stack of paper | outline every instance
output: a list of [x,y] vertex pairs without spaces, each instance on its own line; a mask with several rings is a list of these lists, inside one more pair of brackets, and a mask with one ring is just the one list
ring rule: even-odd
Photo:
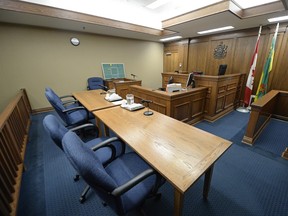
[[114,101],[122,100],[122,97],[115,93],[110,94],[112,95],[108,94],[106,94],[105,98],[106,100],[111,102]]
[[126,104],[122,104],[121,107],[126,109],[130,111],[132,111],[144,108],[144,106],[142,104],[138,103],[134,103],[130,105]]

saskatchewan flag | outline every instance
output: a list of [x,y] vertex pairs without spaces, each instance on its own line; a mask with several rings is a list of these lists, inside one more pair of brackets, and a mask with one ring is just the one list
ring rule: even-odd
[[269,54],[263,69],[259,83],[256,94],[256,96],[255,100],[259,99],[260,98],[267,93],[267,88],[268,84],[269,74],[271,72],[273,64],[274,55],[277,36],[279,25],[279,23],[278,23],[274,34],[269,52]]

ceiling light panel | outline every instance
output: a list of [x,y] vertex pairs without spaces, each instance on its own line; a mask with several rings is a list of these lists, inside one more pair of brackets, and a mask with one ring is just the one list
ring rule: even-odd
[[235,27],[231,26],[224,26],[226,27],[222,27],[208,30],[197,32],[199,34],[206,34],[210,33],[223,31],[226,30],[232,29]]
[[237,4],[237,5],[243,9],[245,9],[253,7],[262,5],[278,1],[281,1],[279,0],[233,0],[233,2]]

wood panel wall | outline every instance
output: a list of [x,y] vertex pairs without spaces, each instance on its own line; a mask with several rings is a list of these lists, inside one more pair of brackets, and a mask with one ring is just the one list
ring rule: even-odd
[[[182,71],[186,72],[197,71],[203,71],[207,75],[217,75],[219,64],[228,64],[226,74],[246,73],[246,79],[249,73],[252,56],[255,48],[259,27],[255,28],[202,37],[189,39],[188,46],[187,43],[187,39],[183,41],[183,43],[178,42],[168,43],[164,45],[164,72],[172,72],[179,69],[179,63],[182,63]],[[288,32],[286,32],[288,22],[280,24],[280,25],[277,37],[273,68],[269,78],[268,90],[274,89],[288,91],[288,86],[284,77],[287,77],[288,71],[288,63],[287,59],[288,53]],[[253,94],[255,94],[257,89],[261,74],[268,55],[274,33],[277,24],[273,24],[268,26],[263,26],[259,45],[258,58],[254,83]],[[227,46],[227,53],[226,57],[219,59],[214,58],[214,50],[219,44],[223,44]],[[174,55],[177,55],[177,46],[178,48],[178,59],[168,59],[165,57],[165,53],[169,53],[172,47]],[[182,57],[179,55],[180,51],[187,54]],[[167,67],[167,65],[174,65],[175,67]],[[172,63],[169,61],[178,61]],[[186,46],[189,49],[185,50]]]

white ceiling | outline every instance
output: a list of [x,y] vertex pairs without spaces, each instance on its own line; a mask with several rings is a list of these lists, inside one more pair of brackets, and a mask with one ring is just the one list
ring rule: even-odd
[[[169,30],[175,33],[171,35],[179,35],[185,38],[199,37],[198,31],[206,30],[212,28],[227,26],[231,25],[235,27],[232,31],[249,28],[268,25],[267,18],[278,16],[288,15],[286,8],[287,0],[278,1],[277,12],[271,12],[273,10],[275,11],[274,3],[269,4],[266,8],[265,14],[257,15],[252,13],[251,17],[245,15],[245,11],[233,4],[232,10],[228,9],[221,10],[222,5],[221,2],[232,2],[227,0],[221,1],[211,6],[193,11],[187,6],[186,9],[193,18],[185,19],[181,15],[180,18],[184,20],[176,24],[174,20],[172,25],[160,21],[165,17],[164,12],[169,11],[169,7],[175,9],[175,5],[165,5],[159,8],[144,14],[143,7],[155,0],[117,0],[119,4],[113,6],[102,8],[97,4],[98,10],[102,11],[106,10],[107,15],[102,14],[106,19],[110,13],[111,19],[120,20],[127,23],[132,23],[127,19],[134,20],[135,27],[147,26],[151,29],[150,24],[145,25],[137,22],[141,22],[139,18],[147,22],[152,20],[153,29],[160,32],[160,28],[164,25],[164,30]],[[7,0],[0,0],[0,22],[14,23],[37,26],[92,33],[152,41],[159,41],[163,36],[145,30],[141,31],[128,29],[117,25],[112,27],[86,21],[75,21],[74,18],[60,18],[43,15],[38,11],[25,11],[24,5],[30,3],[21,2],[21,7],[16,7],[19,1]],[[55,2],[63,2],[66,0],[24,0],[27,1],[37,1],[55,7]],[[116,18],[116,11],[122,9],[121,15],[125,14],[124,18]],[[130,9],[119,8],[125,6],[130,5]],[[81,9],[75,4],[73,11],[78,7],[78,11]],[[107,2],[116,0],[103,0]],[[133,17],[132,8],[135,9]],[[70,2],[77,1],[79,0],[69,0]],[[199,12],[202,17],[197,17]],[[77,15],[77,13],[73,13],[73,17]],[[202,0],[201,2],[210,1],[208,0]],[[234,14],[237,9],[239,13]],[[81,0],[82,4],[86,1]],[[281,9],[278,8],[281,4]],[[139,12],[141,8],[142,12]]]

